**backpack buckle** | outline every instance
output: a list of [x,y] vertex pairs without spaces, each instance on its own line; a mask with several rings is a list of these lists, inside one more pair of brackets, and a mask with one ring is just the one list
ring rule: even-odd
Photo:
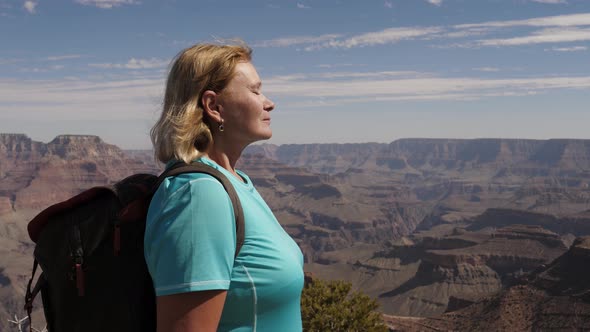
[[33,299],[34,299],[31,292],[30,293],[30,289],[27,289],[27,292],[25,296],[25,303],[24,308],[29,314],[32,312],[33,306]]

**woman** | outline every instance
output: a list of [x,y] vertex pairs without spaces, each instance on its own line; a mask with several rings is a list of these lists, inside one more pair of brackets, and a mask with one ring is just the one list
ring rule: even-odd
[[150,204],[145,233],[145,256],[156,290],[158,331],[283,331],[301,331],[300,296],[303,285],[303,257],[297,245],[282,228],[246,174],[234,168],[244,148],[252,142],[271,138],[270,115],[276,105],[261,93],[261,81],[251,61],[251,51],[247,46],[199,44],[182,51],[174,61],[168,77],[162,115],[151,132],[157,158],[168,165],[177,161],[205,163],[221,171],[231,182],[238,194],[244,214],[245,226],[244,244],[235,259],[236,239],[234,212],[228,195],[220,183],[208,174],[190,173],[168,178],[161,184]]

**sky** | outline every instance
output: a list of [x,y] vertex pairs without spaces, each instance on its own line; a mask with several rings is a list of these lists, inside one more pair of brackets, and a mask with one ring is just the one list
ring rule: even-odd
[[59,134],[90,134],[126,149],[150,149],[149,130],[160,114],[165,81],[170,62],[179,51],[196,43],[241,39],[253,48],[253,61],[263,81],[263,93],[277,104],[272,113],[273,144],[311,143],[389,142],[402,138],[575,138],[590,139],[590,0],[306,0],[159,0],[0,0],[0,133],[25,133],[35,141],[49,142]]

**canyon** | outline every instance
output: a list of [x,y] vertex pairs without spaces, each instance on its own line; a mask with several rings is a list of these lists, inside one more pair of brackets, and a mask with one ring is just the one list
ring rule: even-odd
[[[238,167],[248,174],[283,226],[299,245],[304,254],[307,271],[320,278],[343,279],[378,300],[384,313],[390,315],[390,326],[412,327],[400,317],[447,317],[452,312],[472,310],[484,301],[500,302],[512,294],[533,294],[555,288],[549,272],[560,259],[584,246],[579,238],[590,235],[590,140],[557,139],[552,140],[498,139],[401,139],[390,143],[253,145],[244,152]],[[115,182],[130,174],[141,173],[158,174],[163,166],[153,160],[152,151],[125,151],[92,135],[60,135],[49,143],[35,142],[23,134],[0,134],[0,238],[3,244],[0,262],[0,317],[7,318],[20,311],[25,286],[30,276],[33,245],[26,232],[27,222],[44,208],[91,187]],[[2,319],[0,329],[5,330],[7,320]],[[420,319],[420,324],[434,324]]]

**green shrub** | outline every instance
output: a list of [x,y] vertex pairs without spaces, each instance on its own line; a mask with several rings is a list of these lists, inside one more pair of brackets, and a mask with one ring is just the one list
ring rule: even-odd
[[360,292],[351,292],[352,284],[342,281],[323,281],[315,278],[313,281],[307,283],[303,290],[301,307],[303,324],[303,330],[312,332],[334,331],[359,332],[388,331],[382,320],[381,314],[375,311],[379,305],[375,300]]

